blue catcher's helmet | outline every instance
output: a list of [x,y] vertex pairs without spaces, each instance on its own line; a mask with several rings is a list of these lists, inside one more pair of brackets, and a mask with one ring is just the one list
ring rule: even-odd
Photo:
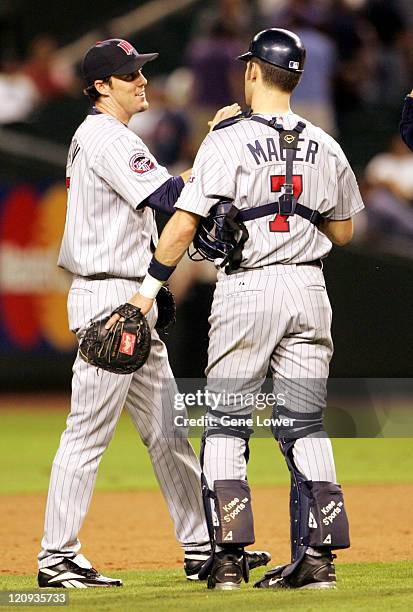
[[206,260],[211,261],[218,259],[223,259],[219,266],[222,267],[230,260],[236,248],[243,245],[248,237],[248,233],[243,223],[235,220],[239,212],[238,208],[233,205],[231,200],[222,199],[210,209],[208,216],[201,221],[193,240],[193,244],[195,251],[189,254],[190,258],[196,261]]

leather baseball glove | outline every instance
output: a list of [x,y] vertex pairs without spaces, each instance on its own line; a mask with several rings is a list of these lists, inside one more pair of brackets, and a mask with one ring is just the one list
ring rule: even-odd
[[156,296],[156,301],[158,309],[158,315],[157,322],[154,328],[159,331],[164,331],[176,322],[176,306],[174,297],[172,293],[166,285],[163,285]]
[[131,374],[144,365],[149,355],[151,343],[151,332],[146,319],[141,313],[140,309],[127,302],[114,310],[111,315],[118,313],[121,317],[109,330],[105,329],[105,325],[109,317],[94,322],[88,327],[80,344],[79,351],[84,361],[99,368],[118,374]]

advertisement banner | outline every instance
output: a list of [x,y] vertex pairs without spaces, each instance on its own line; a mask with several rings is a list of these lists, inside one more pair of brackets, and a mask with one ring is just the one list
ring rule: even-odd
[[75,338],[67,327],[66,299],[71,280],[70,275],[57,267],[58,252],[63,231],[66,211],[66,190],[63,184],[57,183],[47,184],[22,183],[6,188],[0,188],[0,354],[10,354],[23,352],[34,355],[72,353],[76,343]]

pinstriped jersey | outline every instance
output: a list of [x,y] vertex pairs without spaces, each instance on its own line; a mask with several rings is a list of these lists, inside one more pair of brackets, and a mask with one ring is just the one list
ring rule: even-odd
[[[229,198],[241,210],[260,206],[277,201],[282,192],[286,173],[285,152],[280,149],[279,134],[275,129],[252,120],[245,119],[225,128],[211,132],[204,140],[195,159],[192,175],[176,203],[176,207],[207,217],[210,208],[222,197]],[[356,179],[343,151],[335,140],[321,129],[292,112],[277,118],[277,123],[290,130],[296,127],[299,120],[307,125],[300,135],[293,168],[294,195],[300,203],[332,220],[346,220],[364,208]],[[296,263],[307,262],[327,256],[332,246],[330,240],[308,221],[296,214],[287,217],[277,214],[275,204],[273,215],[245,222],[250,236],[244,246],[241,266],[250,267],[283,263]],[[270,114],[262,116],[270,120]]]
[[118,120],[109,114],[88,115],[75,133],[69,151],[66,171],[68,194],[66,221],[58,265],[77,275],[88,276],[99,273],[105,273],[121,277],[144,277],[152,255],[150,249],[151,239],[156,245],[157,233],[153,211],[148,208],[135,210],[139,204],[171,177],[166,169],[158,164],[141,139]]

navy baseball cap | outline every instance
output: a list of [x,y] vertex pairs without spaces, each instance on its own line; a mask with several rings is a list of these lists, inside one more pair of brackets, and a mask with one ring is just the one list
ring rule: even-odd
[[160,53],[139,54],[132,44],[122,39],[108,39],[103,41],[98,42],[85,53],[82,63],[82,72],[88,86],[93,85],[95,80],[104,79],[111,76],[127,74],[131,73],[141,68],[144,64],[157,58]]

